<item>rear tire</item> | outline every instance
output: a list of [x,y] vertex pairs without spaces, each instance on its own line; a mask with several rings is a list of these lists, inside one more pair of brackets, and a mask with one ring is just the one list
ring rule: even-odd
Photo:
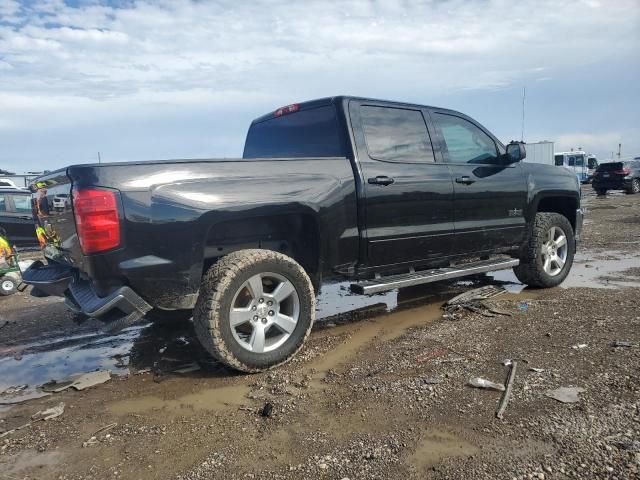
[[204,275],[194,313],[194,324],[197,337],[205,349],[218,360],[235,369],[244,372],[259,372],[285,363],[299,351],[310,332],[315,318],[315,295],[311,281],[303,268],[291,258],[274,251],[253,249],[234,252],[220,259]]
[[606,196],[607,190],[605,189],[596,189],[596,194],[599,196]]
[[635,178],[637,179],[633,179],[630,188],[625,192],[628,194],[633,194],[640,193],[640,178]]
[[526,245],[520,259],[520,265],[514,268],[515,275],[521,282],[533,287],[544,288],[554,287],[562,283],[571,269],[575,252],[575,244],[573,228],[567,218],[557,213],[537,213]]
[[7,296],[15,294],[17,291],[18,284],[15,279],[8,276],[3,276],[0,280],[0,295]]

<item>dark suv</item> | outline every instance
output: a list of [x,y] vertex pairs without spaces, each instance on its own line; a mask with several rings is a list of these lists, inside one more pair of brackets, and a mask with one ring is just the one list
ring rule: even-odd
[[634,160],[632,161],[602,163],[594,173],[593,177],[592,186],[598,195],[605,195],[608,190],[623,190],[629,194],[640,193],[640,160]]
[[38,246],[38,241],[33,223],[33,219],[31,203],[31,194],[28,190],[24,190],[13,187],[0,187],[0,226],[5,229],[11,243],[20,247],[34,247]]

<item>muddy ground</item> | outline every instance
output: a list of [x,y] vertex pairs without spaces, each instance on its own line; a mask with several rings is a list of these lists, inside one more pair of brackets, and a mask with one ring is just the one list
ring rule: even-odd
[[[304,351],[290,364],[268,373],[247,376],[233,373],[213,361],[198,347],[189,324],[168,328],[141,323],[111,338],[100,333],[98,322],[75,317],[56,299],[35,299],[23,294],[0,299],[0,391],[12,385],[28,384],[27,392],[50,379],[60,379],[72,373],[104,369],[114,372],[111,381],[83,391],[67,391],[12,406],[0,406],[0,434],[25,423],[34,412],[65,402],[64,414],[0,437],[0,478],[84,479],[123,478],[139,479],[350,478],[456,479],[537,478],[639,478],[640,461],[640,196],[613,195],[596,199],[588,186],[584,191],[589,212],[575,267],[562,289],[525,290],[510,272],[424,286],[367,298],[350,296],[342,284],[326,287],[319,301],[319,320]],[[511,314],[489,317],[471,313],[455,321],[442,319],[441,303],[472,286],[503,284],[510,292],[490,300],[494,309]],[[518,360],[513,393],[502,421],[494,417],[501,393],[467,386],[468,379],[478,376],[502,383],[508,371],[504,359]],[[577,403],[563,404],[544,395],[559,386],[584,388]],[[173,370],[195,361],[201,370],[179,374]],[[260,415],[267,401],[274,406],[270,416]],[[626,346],[613,346],[616,341],[632,342]]]

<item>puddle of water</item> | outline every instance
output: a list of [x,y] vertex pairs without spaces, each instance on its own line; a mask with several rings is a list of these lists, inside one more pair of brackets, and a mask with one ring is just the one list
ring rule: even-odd
[[[640,267],[640,256],[632,256],[628,252],[612,251],[605,254],[599,253],[577,254],[570,274],[561,286],[565,288],[579,287],[600,288],[609,288],[640,287],[640,280],[625,276],[622,272],[628,269]],[[621,277],[618,279],[605,278],[610,276]]]
[[140,397],[128,399],[113,403],[109,407],[110,411],[117,415],[125,415],[133,413],[139,413],[151,410],[159,410],[168,411],[176,413],[186,410],[221,410],[230,407],[237,407],[242,405],[245,401],[246,395],[250,392],[250,388],[245,385],[235,385],[231,386],[224,386],[210,389],[206,389],[174,399],[164,399],[153,396]]
[[379,304],[385,305],[387,311],[392,311],[398,306],[398,289],[370,296],[358,295],[351,293],[350,288],[351,282],[324,283],[317,298],[316,317],[319,320]]
[[[640,267],[640,256],[632,256],[627,252],[613,251],[606,254],[591,252],[587,254],[583,253],[576,254],[571,271],[560,287],[565,288],[609,288],[640,287],[640,281],[631,277],[627,277],[622,273],[627,269]],[[512,293],[519,293],[527,287],[518,281],[512,270],[505,270],[497,272],[493,272],[486,274]],[[617,279],[606,278],[611,276],[619,277]]]
[[435,430],[432,429],[425,432],[422,437],[421,440],[413,454],[408,458],[408,462],[420,471],[437,464],[445,458],[456,457],[465,457],[473,455],[478,452],[478,448],[470,443],[463,440],[458,437],[447,432]]
[[11,386],[28,384],[29,388],[23,392],[26,394],[34,391],[36,387],[51,380],[60,380],[73,374],[105,369],[117,375],[128,374],[128,356],[132,347],[145,325],[128,328],[116,336],[109,336],[99,333],[94,333],[61,338],[56,338],[20,346],[18,349],[13,348],[7,352],[12,355],[0,359],[0,392]]

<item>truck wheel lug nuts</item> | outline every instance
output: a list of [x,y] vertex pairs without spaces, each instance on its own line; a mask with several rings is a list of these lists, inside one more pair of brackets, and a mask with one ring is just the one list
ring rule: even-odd
[[254,305],[253,307],[252,307],[253,312],[254,311],[258,308]]
[[274,315],[274,311],[272,310],[268,312],[269,317],[270,316],[273,316]]
[[259,300],[259,303],[263,303],[264,301],[263,297],[262,299],[261,297]]
[[262,318],[262,323],[265,324],[267,323],[267,319],[266,318]]
[[270,306],[274,305],[273,304],[273,300],[272,302],[271,300],[266,303]]
[[253,317],[253,320],[256,321],[258,320],[258,316],[257,315]]

